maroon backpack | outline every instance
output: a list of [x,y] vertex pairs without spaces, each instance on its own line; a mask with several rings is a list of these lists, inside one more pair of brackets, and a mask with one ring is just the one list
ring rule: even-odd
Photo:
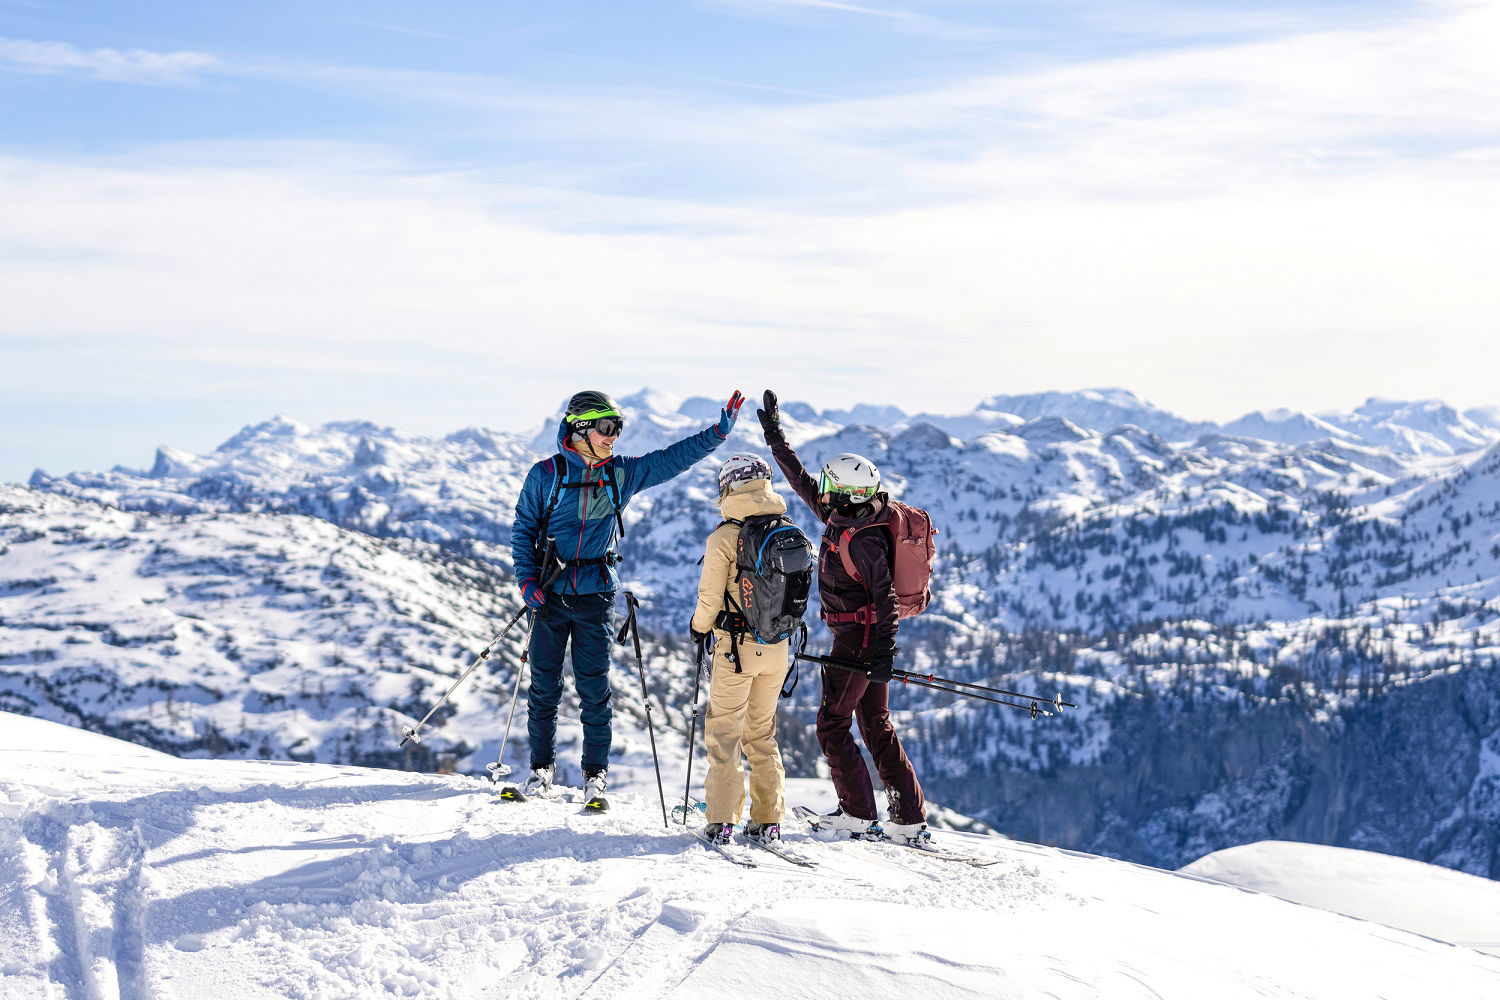
[[[835,546],[846,572],[859,583],[864,584],[849,554],[848,546],[855,533],[880,525],[890,530],[893,540],[893,581],[898,603],[898,619],[913,617],[925,610],[930,600],[930,580],[935,552],[933,537],[938,533],[926,511],[895,501],[887,501],[887,510],[869,523],[846,529]],[[865,608],[851,615],[869,614]]]

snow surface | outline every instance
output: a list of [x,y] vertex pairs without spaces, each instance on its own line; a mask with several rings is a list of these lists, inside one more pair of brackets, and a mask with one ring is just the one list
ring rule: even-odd
[[[789,829],[790,840],[822,863],[814,873],[793,869],[764,854],[755,871],[736,869],[677,830],[663,829],[655,796],[620,795],[609,815],[582,815],[577,797],[508,805],[477,779],[315,764],[177,759],[57,725],[0,713],[0,993],[9,998],[491,997],[697,997],[729,994],[786,997],[1193,998],[1475,998],[1500,996],[1500,959],[1403,931],[1207,880],[1029,844],[947,832],[942,842],[998,861],[984,870],[916,856],[893,846],[820,843]],[[815,784],[796,783],[794,797],[827,794]]]
[[1412,860],[1348,848],[1280,841],[1268,841],[1217,851],[1179,871],[1383,924],[1500,955],[1500,882]]

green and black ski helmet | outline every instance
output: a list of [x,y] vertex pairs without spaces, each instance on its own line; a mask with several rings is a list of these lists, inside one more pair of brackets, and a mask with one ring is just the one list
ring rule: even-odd
[[581,439],[588,431],[595,430],[605,436],[616,436],[623,432],[624,420],[614,400],[605,393],[590,390],[575,394],[569,402],[565,418],[574,438]]
[[617,417],[621,416],[618,406],[608,394],[599,391],[587,390],[574,394],[569,401],[566,410],[566,417],[570,423],[610,416]]

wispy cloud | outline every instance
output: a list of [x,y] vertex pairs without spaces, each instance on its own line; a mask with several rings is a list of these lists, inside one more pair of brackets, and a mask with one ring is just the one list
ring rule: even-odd
[[64,42],[23,40],[0,36],[0,71],[72,75],[102,80],[143,84],[178,85],[189,82],[220,65],[215,56],[193,51],[156,52],[139,49],[83,48]]
[[[1336,30],[1317,30],[1016,69],[856,97],[780,90],[789,100],[757,101],[754,86],[727,80],[713,90],[611,86],[539,87],[506,77],[446,72],[284,65],[263,70],[280,79],[405,103],[415,100],[465,109],[466,138],[482,142],[487,134],[534,145],[535,162],[579,185],[658,170],[659,189],[676,181],[689,197],[710,182],[718,197],[741,201],[832,199],[844,208],[909,204],[1023,190],[1045,196],[1173,197],[1278,180],[1363,174],[1397,164],[1470,163],[1500,142],[1500,70],[1491,55],[1500,47],[1500,6],[1444,0],[1400,21]],[[590,156],[608,142],[612,158]]]
[[982,40],[1002,37],[1009,33],[988,26],[969,24],[937,17],[912,8],[879,6],[846,2],[842,0],[697,0],[700,6],[732,12],[749,17],[758,17],[782,20],[799,15],[827,14],[842,15],[879,20],[898,30],[949,40]]

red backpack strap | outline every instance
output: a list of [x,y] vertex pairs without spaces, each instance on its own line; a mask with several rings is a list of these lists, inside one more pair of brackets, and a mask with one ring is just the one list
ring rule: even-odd
[[861,525],[853,528],[846,528],[839,537],[838,541],[829,543],[830,549],[839,555],[843,566],[847,574],[858,583],[863,584],[864,582],[855,565],[849,552],[849,545],[854,535],[868,525]]

